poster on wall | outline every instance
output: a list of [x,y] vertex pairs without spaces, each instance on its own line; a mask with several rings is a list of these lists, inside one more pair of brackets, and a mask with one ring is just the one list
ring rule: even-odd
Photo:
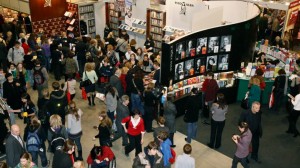
[[204,38],[198,38],[197,41],[197,47],[196,54],[198,55],[202,55],[207,53],[207,37],[202,37]]
[[194,57],[196,54],[196,48],[195,50],[196,44],[196,40],[192,39],[194,40],[188,40],[186,46],[187,46],[186,53],[186,57]]
[[131,27],[132,27],[132,21],[133,23],[132,14],[132,0],[125,0],[125,7],[126,5],[125,10],[125,24],[126,24]]
[[207,72],[212,71],[212,72],[217,70],[217,56],[216,55],[214,56],[209,56],[207,57],[206,70]]
[[125,13],[125,0],[116,0],[115,3],[115,9],[116,11],[120,11],[124,13]]
[[184,78],[183,63],[183,62],[176,64],[175,67],[175,72],[174,76],[175,80],[180,80]]
[[208,44],[208,53],[218,53],[219,49],[219,37],[209,37]]
[[222,36],[221,39],[221,43],[220,52],[230,52],[231,50],[231,36],[229,35],[227,36]]
[[205,72],[205,68],[206,62],[205,58],[196,58],[194,62],[195,62],[195,74],[203,74]]
[[184,72],[185,70],[184,76],[187,77],[194,75],[194,59],[190,59],[190,60],[185,61],[185,69]]
[[186,56],[185,50],[186,46],[185,48],[185,42],[180,42],[182,43],[178,43],[176,46],[176,60],[184,59]]
[[218,70],[228,70],[228,54],[224,54],[226,55],[219,55],[218,62]]

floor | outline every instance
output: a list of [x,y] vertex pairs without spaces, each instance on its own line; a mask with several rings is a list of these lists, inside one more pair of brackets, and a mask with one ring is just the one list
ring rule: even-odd
[[[90,107],[88,104],[87,100],[81,99],[81,92],[78,88],[74,101],[78,104],[76,105],[83,110],[84,114],[82,118],[83,134],[82,138],[83,152],[83,157],[86,158],[94,145],[94,144],[98,145],[99,144],[98,140],[93,141],[93,137],[97,134],[97,130],[93,129],[93,126],[98,125],[98,114],[101,110],[105,110],[105,106],[103,102],[99,100],[96,101],[96,106]],[[197,141],[192,141],[191,146],[192,144],[193,150],[192,155],[196,161],[196,167],[209,168],[226,168],[231,167],[231,161],[232,163],[231,155],[227,156],[218,151],[209,148],[205,145]],[[131,167],[133,162],[134,156],[134,152],[130,153],[129,157],[124,156],[124,150],[121,144],[121,138],[113,143],[112,149],[116,156],[117,160],[117,167],[127,168]],[[174,138],[177,146],[174,150],[176,151],[177,155],[183,153],[182,148],[185,143],[184,137],[186,136],[179,132],[181,131],[177,131]],[[145,141],[143,146],[146,146],[148,142],[152,141],[153,137],[152,133],[145,133]],[[37,92],[30,89],[29,91],[28,91],[32,98],[33,102],[37,102]],[[22,131],[24,129],[24,125],[21,120],[17,119],[17,122],[20,126]],[[49,161],[53,157],[51,153],[47,153]],[[180,118],[177,119],[181,126],[180,120],[183,120]],[[156,127],[156,122],[153,122],[153,126]],[[51,86],[52,81],[50,81],[48,86]],[[231,153],[233,154],[234,150],[234,146]],[[50,78],[53,79],[52,74]],[[238,166],[241,167],[241,165]]]
[[[250,160],[250,164],[251,168],[298,168],[300,164],[300,137],[294,138],[290,135],[285,133],[287,126],[287,121],[286,114],[283,109],[279,114],[274,114],[268,110],[267,106],[262,106],[263,115],[262,118],[264,134],[261,140],[259,155],[262,163],[258,164]],[[222,146],[217,150],[208,148],[205,144],[209,141],[210,131],[210,126],[201,123],[201,117],[199,120],[197,138],[191,142],[193,149],[192,156],[196,159],[196,167],[209,168],[226,168],[231,167],[232,157],[235,151],[235,145],[231,139],[231,135],[238,132],[236,125],[242,109],[240,108],[239,103],[229,105],[229,111],[227,117],[222,139]],[[92,139],[98,132],[92,127],[98,124],[98,112],[105,109],[104,103],[99,100],[96,101],[96,106],[92,107],[89,107],[87,101],[81,99],[81,92],[78,88],[75,99],[77,106],[83,110],[84,114],[82,118],[83,132],[82,141],[84,158],[86,158],[90,150],[94,144],[99,144],[98,140],[94,141]],[[124,156],[124,151],[121,145],[121,138],[113,143],[112,149],[117,157],[117,167],[131,168],[134,157],[134,152],[131,153],[129,157]],[[186,126],[181,116],[177,120],[177,131],[174,138],[175,144],[178,146],[174,149],[178,155],[182,153],[182,148],[185,143],[184,139],[186,131]],[[146,132],[144,146],[153,139],[152,134]],[[30,95],[32,96],[33,102],[36,102],[38,92],[29,90]],[[24,124],[19,120],[16,121],[24,129]],[[51,159],[52,155],[48,153],[48,159]],[[156,127],[156,122],[153,122],[153,126]],[[300,128],[299,121],[297,127]],[[239,167],[243,167],[240,164]]]

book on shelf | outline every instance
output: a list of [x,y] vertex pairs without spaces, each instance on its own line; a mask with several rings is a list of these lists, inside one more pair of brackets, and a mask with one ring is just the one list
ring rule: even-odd
[[74,29],[74,27],[72,26],[70,26],[66,29],[69,31],[73,31]]
[[73,25],[76,20],[77,19],[72,19],[72,20],[69,24]]

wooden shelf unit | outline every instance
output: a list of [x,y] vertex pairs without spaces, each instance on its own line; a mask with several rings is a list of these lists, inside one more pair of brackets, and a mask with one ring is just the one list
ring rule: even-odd
[[79,5],[79,11],[78,9],[80,16],[80,20],[82,20],[86,22],[87,26],[87,32],[85,32],[93,38],[95,37],[96,33],[96,26],[95,17],[94,8],[94,4],[88,4],[86,5]]
[[121,15],[121,11],[117,11],[116,12],[114,3],[107,2],[105,5],[106,13],[106,24],[111,28],[113,32],[115,37],[119,37],[120,32],[121,34],[119,27],[121,24],[121,19],[120,21]]
[[161,50],[163,37],[164,37],[164,33],[163,28],[165,27],[166,23],[166,12],[148,8],[147,11],[147,23],[146,32],[147,36],[150,35],[153,37],[154,43],[154,52],[158,52]]

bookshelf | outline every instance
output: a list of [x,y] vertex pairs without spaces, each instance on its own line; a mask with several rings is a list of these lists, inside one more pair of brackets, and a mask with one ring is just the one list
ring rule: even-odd
[[115,4],[113,3],[106,3],[106,24],[111,28],[113,32],[115,37],[119,37],[120,31],[119,27],[121,24],[120,18],[121,16],[121,11],[119,11],[115,10]]
[[83,5],[79,6],[79,8],[80,20],[85,22],[87,25],[86,30],[83,30],[81,27],[81,35],[85,35],[87,34],[94,38],[96,34],[95,18],[94,9],[94,5],[92,4],[88,4],[90,5]]
[[150,35],[153,37],[154,43],[154,52],[157,52],[161,50],[162,45],[162,41],[165,33],[163,30],[166,24],[166,12],[157,10],[155,9],[147,9],[147,27],[146,32],[147,36]]

